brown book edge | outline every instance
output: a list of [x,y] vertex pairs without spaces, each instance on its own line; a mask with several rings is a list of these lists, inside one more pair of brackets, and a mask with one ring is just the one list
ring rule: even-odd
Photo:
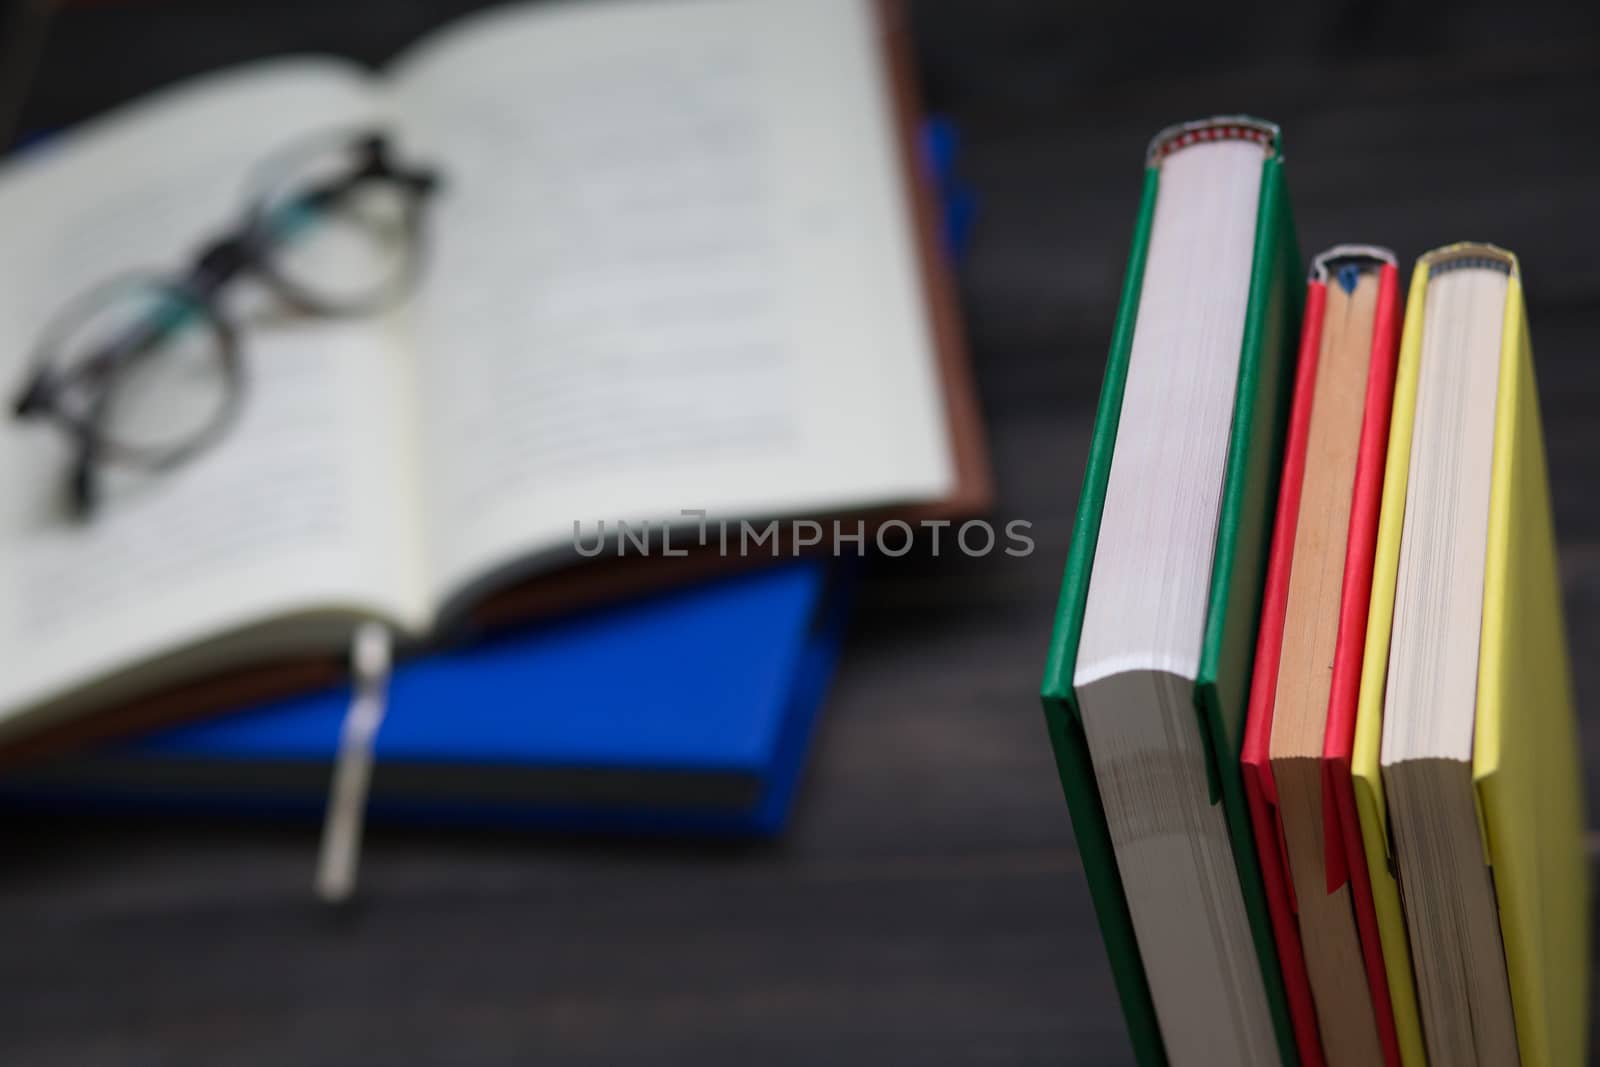
[[[889,521],[957,520],[984,515],[993,505],[993,487],[981,415],[952,268],[943,240],[940,213],[920,143],[921,100],[904,0],[876,0],[876,8],[903,175],[909,191],[918,259],[944,400],[955,479],[951,492],[941,500],[916,505],[868,509],[817,518],[829,529],[836,518],[853,534],[859,519],[869,540]],[[34,762],[120,738],[302,693],[332,684],[346,672],[341,658],[331,656],[278,662],[227,671],[154,691],[129,702],[23,736],[0,747],[0,768]],[[690,549],[685,556],[637,555],[578,562],[490,595],[468,613],[470,628],[492,630],[621,602],[812,552],[790,546],[781,535],[769,553],[725,557],[710,549]]]
[[158,690],[119,705],[9,741],[0,751],[0,771],[157,728],[202,718],[217,712],[286,697],[332,685],[343,677],[346,666],[335,657],[297,659],[235,669]]

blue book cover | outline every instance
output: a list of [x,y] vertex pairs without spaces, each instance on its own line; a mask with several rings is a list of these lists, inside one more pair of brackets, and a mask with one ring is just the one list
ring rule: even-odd
[[[397,666],[390,682],[388,710],[376,740],[371,818],[644,832],[768,834],[782,829],[841,640],[851,568],[835,561],[802,560],[503,635],[470,647],[434,652]],[[341,687],[158,733],[8,774],[0,788],[13,804],[318,815],[323,809],[350,690]]]

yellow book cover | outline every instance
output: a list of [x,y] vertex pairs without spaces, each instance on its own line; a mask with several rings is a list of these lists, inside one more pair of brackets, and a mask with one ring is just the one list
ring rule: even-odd
[[1473,756],[1473,769],[1488,858],[1492,867],[1522,1067],[1564,1067],[1586,1062],[1589,949],[1589,902],[1579,737],[1573,701],[1543,438],[1521,282],[1513,258],[1504,323],[1497,403]]
[[[1581,772],[1541,425],[1520,276],[1514,256],[1489,246],[1472,246],[1473,251],[1510,263],[1497,398],[1473,759],[1486,859],[1492,867],[1522,1067],[1575,1067],[1586,1060],[1589,920]],[[1384,694],[1415,407],[1428,268],[1438,257],[1461,254],[1464,246],[1451,246],[1422,256],[1414,274],[1402,340],[1379,530],[1352,771],[1396,1021],[1407,1067],[1424,1063],[1406,928],[1393,869],[1379,762]]]

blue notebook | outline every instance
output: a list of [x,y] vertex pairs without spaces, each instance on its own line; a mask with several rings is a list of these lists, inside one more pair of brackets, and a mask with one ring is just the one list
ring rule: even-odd
[[[844,561],[800,560],[509,634],[460,650],[438,652],[398,665],[390,683],[388,711],[376,741],[370,815],[375,820],[535,825],[567,830],[765,835],[782,829],[840,643],[853,569]],[[0,790],[11,805],[321,815],[350,693],[342,688],[240,711],[235,715],[169,730],[5,775]]]

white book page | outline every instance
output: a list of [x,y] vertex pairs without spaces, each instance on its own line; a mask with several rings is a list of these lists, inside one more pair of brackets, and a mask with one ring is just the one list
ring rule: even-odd
[[1075,670],[1076,686],[1123,671],[1151,669],[1193,679],[1198,672],[1251,278],[1264,153],[1259,143],[1220,139],[1170,153],[1162,163],[1119,422]]
[[953,465],[872,8],[859,0],[681,2],[515,8],[469,20],[400,63],[390,78],[409,132],[447,167],[430,283],[419,301],[418,358],[434,584],[438,596],[517,558],[572,545],[574,521],[677,517],[687,507],[729,517],[790,513],[939,498],[953,485]]
[[[255,321],[259,314],[237,321],[247,385],[239,418],[218,444],[170,472],[134,479],[110,474],[103,504],[86,524],[69,518],[61,503],[73,448],[53,425],[0,418],[0,728],[40,703],[194,645],[277,617],[310,611],[378,613],[411,627],[425,620],[416,499],[404,455],[409,446],[406,354],[384,322]],[[376,99],[359,71],[330,61],[300,60],[264,64],[172,89],[40,147],[0,175],[0,382],[8,407],[28,374],[37,337],[62,306],[97,284],[131,270],[182,273],[203,243],[239,222],[251,165],[310,131],[372,120]]]

